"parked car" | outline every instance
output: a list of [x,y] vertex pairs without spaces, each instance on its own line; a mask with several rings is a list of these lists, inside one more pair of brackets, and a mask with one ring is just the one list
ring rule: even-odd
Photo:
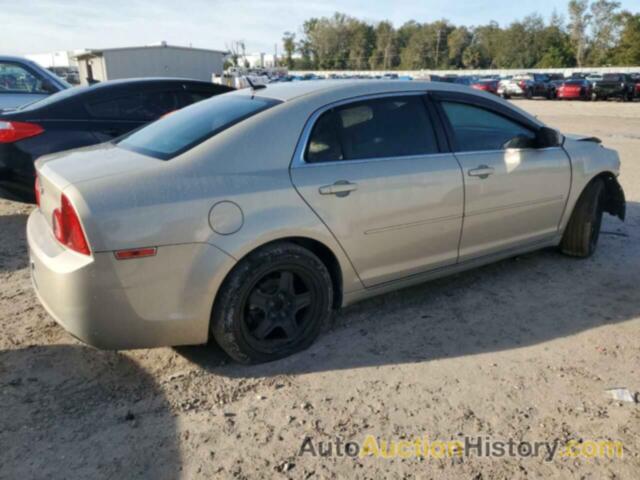
[[49,67],[48,70],[55,74],[57,77],[61,78],[71,85],[76,86],[80,84],[79,72],[77,67]]
[[499,80],[495,79],[481,79],[471,84],[471,87],[474,89],[487,92],[492,93],[497,95],[498,93]]
[[41,99],[53,94],[71,87],[68,83],[51,72],[35,63],[22,57],[0,56],[0,110],[15,108]]
[[571,79],[564,82],[557,90],[557,98],[562,99],[567,99],[590,100],[592,92],[592,84],[586,80],[580,79]]
[[640,99],[640,74],[634,74],[630,76],[635,85],[634,92],[634,97]]
[[78,87],[64,91],[16,110],[0,112],[0,197],[27,202],[35,202],[33,189],[34,173],[34,160],[43,155],[109,141],[158,118],[167,113],[215,95],[234,90],[230,87],[204,82],[181,79],[136,79],[110,81],[87,87]]
[[515,75],[513,78],[500,81],[498,89],[498,94],[506,99],[515,96],[521,96],[530,99],[534,97],[544,97],[550,99],[555,98],[556,93],[555,88],[551,83],[547,75],[539,74],[529,74],[527,75]]
[[558,246],[566,254],[585,258],[596,250],[603,212],[625,218],[625,198],[617,179],[620,163],[617,153],[589,137],[565,137],[509,103],[457,85],[439,83],[345,80],[280,84],[228,93],[188,107],[110,143],[47,156],[36,161],[38,206],[29,217],[27,228],[33,284],[44,306],[60,324],[84,342],[108,349],[206,343],[212,335],[223,349],[240,362],[263,362],[287,356],[312,344],[333,309],[372,296],[540,248]]
[[625,101],[632,101],[635,93],[635,84],[628,74],[623,74],[612,73],[608,74],[604,74],[601,80],[592,81],[592,100],[606,100],[610,98],[619,98]]

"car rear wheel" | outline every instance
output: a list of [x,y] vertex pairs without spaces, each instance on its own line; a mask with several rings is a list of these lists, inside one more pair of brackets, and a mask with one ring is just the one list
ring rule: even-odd
[[214,304],[211,322],[211,331],[216,341],[233,359],[242,363],[262,363],[282,358],[307,348],[317,337],[323,325],[331,314],[333,302],[333,290],[331,277],[325,265],[310,251],[292,243],[284,242],[267,246],[252,253],[238,263],[225,281]]
[[600,179],[595,179],[586,187],[577,202],[565,231],[561,244],[562,253],[572,256],[585,258],[590,256],[595,252],[599,237],[603,213],[603,204],[605,189],[604,182]]

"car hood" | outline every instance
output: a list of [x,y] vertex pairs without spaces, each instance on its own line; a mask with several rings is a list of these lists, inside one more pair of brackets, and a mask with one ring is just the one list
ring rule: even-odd
[[105,143],[92,146],[44,156],[39,158],[36,162],[36,167],[42,174],[47,176],[61,191],[69,185],[111,176],[119,175],[150,168],[157,167],[159,160],[120,148],[111,143]]

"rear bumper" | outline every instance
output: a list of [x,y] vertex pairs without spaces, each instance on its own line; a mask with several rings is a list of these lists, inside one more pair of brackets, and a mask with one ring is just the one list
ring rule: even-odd
[[40,211],[36,210],[28,217],[27,232],[33,285],[40,301],[53,318],[71,334],[86,343],[102,349],[123,349],[207,343],[209,323],[213,299],[220,282],[218,276],[229,268],[234,259],[209,244],[194,244],[160,247],[157,256],[143,259],[118,261],[111,252],[95,253],[91,256],[78,254],[59,245]]
[[557,96],[557,98],[562,99],[577,99],[586,98],[587,94],[586,93],[574,92],[568,92],[558,91]]

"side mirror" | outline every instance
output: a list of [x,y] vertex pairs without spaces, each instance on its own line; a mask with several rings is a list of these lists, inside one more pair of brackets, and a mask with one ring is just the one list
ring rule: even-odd
[[543,127],[538,130],[536,134],[536,138],[537,148],[546,148],[559,147],[563,145],[565,137],[558,131],[554,129],[547,127]]
[[51,94],[58,92],[56,88],[49,80],[45,79],[43,79],[41,85],[41,89],[45,92]]

